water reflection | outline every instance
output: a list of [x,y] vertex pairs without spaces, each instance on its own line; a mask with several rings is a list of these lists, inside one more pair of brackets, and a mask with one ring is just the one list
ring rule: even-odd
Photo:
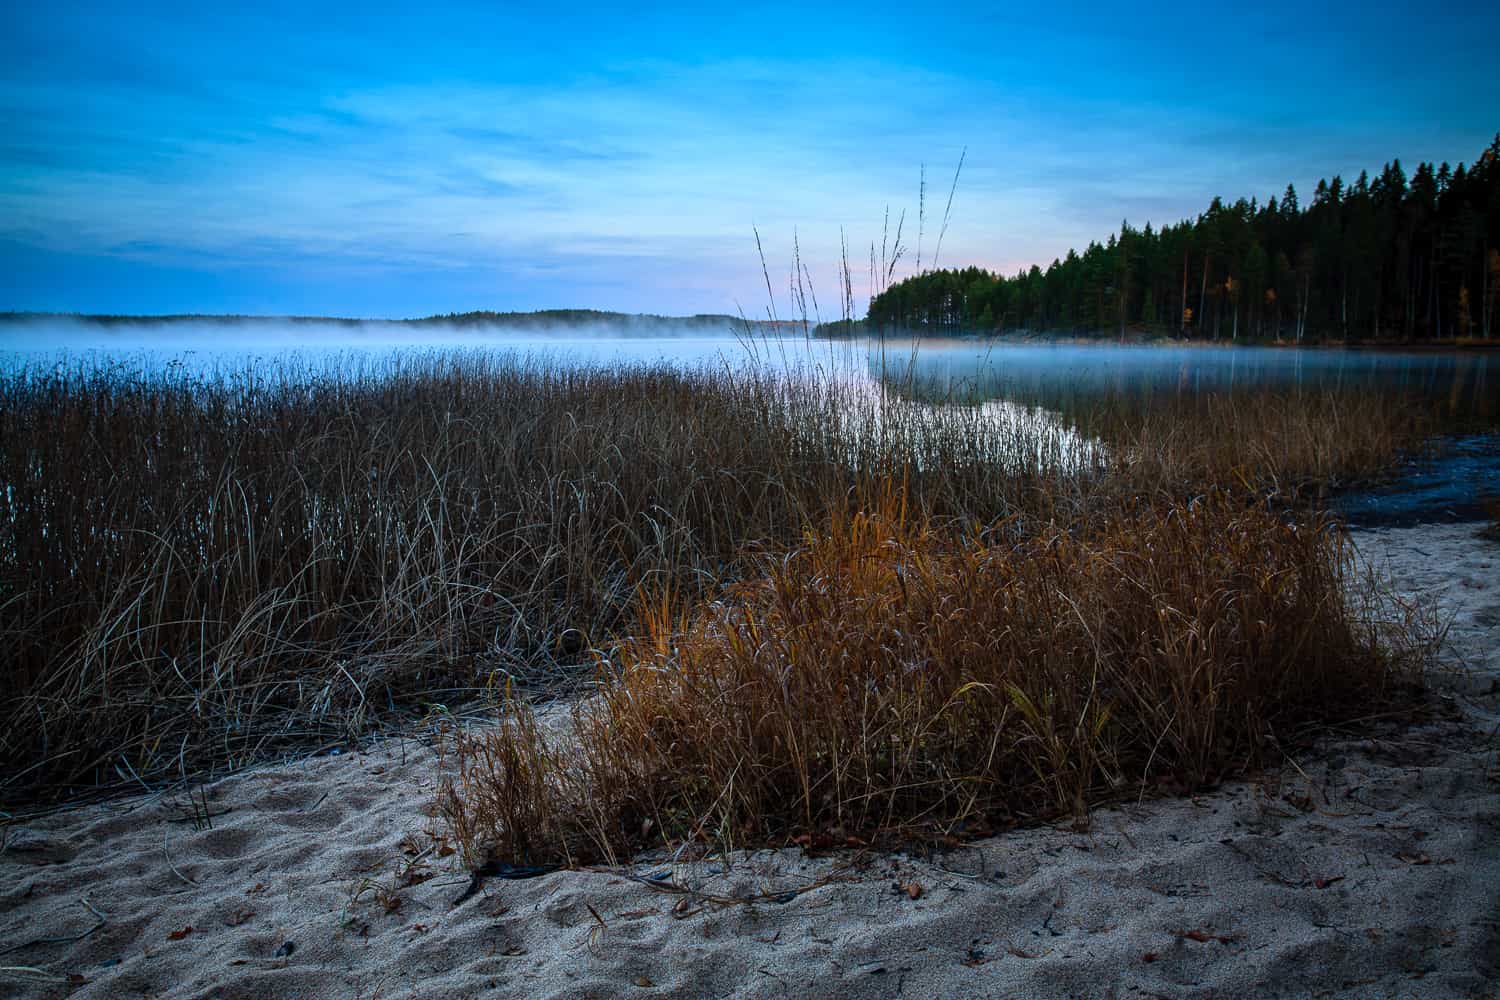
[[1143,396],[1166,393],[1194,394],[1261,387],[1342,388],[1393,391],[1457,421],[1492,421],[1500,415],[1496,378],[1497,354],[1488,351],[1432,352],[1308,348],[1027,344],[999,341],[936,339],[866,344],[867,370],[918,400],[1005,399],[1064,411],[1080,400],[1104,394]]

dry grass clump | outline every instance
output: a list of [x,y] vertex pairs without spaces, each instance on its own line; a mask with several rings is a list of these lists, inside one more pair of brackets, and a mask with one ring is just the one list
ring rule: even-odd
[[[1099,402],[1069,420],[1107,442],[1096,448],[1037,410],[997,420],[992,407],[918,404],[865,382],[760,371],[570,368],[471,353],[397,358],[376,366],[196,377],[174,370],[81,367],[0,375],[0,684],[0,802],[31,801],[238,765],[261,755],[350,739],[421,712],[428,703],[474,700],[497,684],[549,684],[588,673],[593,648],[663,628],[649,625],[638,593],[669,593],[684,612],[765,571],[760,554],[789,552],[820,526],[855,523],[852,511],[876,510],[891,481],[903,481],[912,524],[1004,525],[986,544],[1049,536],[1104,518],[1126,497],[1184,498],[1211,482],[1237,489],[1304,477],[1336,479],[1390,457],[1410,422],[1399,409],[1363,407],[1340,396],[1250,396],[1230,404]],[[945,530],[911,542],[952,562]]]
[[1037,486],[1063,477],[1019,430],[988,428],[970,419],[908,413],[877,420],[881,399],[839,383],[724,370],[574,369],[476,354],[400,358],[375,368],[196,378],[177,372],[85,368],[0,376],[0,675],[9,694],[0,705],[0,800],[63,796],[83,789],[236,764],[279,747],[317,745],[363,733],[426,702],[466,699],[498,680],[555,680],[568,664],[589,664],[587,647],[632,628],[636,588],[671,586],[688,599],[736,576],[748,546],[792,544],[835,505],[872,492],[898,468],[910,468],[913,501],[939,514],[991,517],[1073,501]]
[[577,707],[569,734],[547,739],[524,705],[513,704],[499,728],[458,735],[455,765],[440,797],[445,814],[474,857],[487,849],[524,862],[624,855],[652,843],[707,839],[726,845],[800,837],[867,840],[922,830],[948,832],[1086,812],[1093,805],[1163,785],[1201,787],[1252,763],[1271,739],[1292,737],[1310,724],[1353,719],[1407,679],[1406,664],[1382,651],[1373,620],[1360,609],[1343,536],[1326,523],[1298,526],[1253,503],[1217,491],[1188,504],[1148,503],[1115,513],[1076,533],[1054,526],[1020,539],[1008,528],[953,537],[901,501],[837,516],[793,551],[762,558],[759,573],[696,608],[663,598],[645,600],[643,629],[607,661],[598,695]]
[[1222,391],[1135,396],[1125,392],[1078,401],[1062,412],[1087,436],[1104,440],[1116,450],[1124,475],[1143,489],[1179,495],[1211,483],[1294,499],[1387,474],[1404,454],[1420,449],[1438,429],[1436,414],[1410,397],[1364,389],[1260,387]]

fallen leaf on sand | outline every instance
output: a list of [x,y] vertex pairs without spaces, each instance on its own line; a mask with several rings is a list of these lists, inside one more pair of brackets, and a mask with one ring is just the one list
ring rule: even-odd
[[1216,941],[1222,944],[1231,944],[1234,940],[1234,936],[1218,935],[1200,930],[1177,931],[1177,937],[1204,943]]
[[649,988],[655,985],[648,977],[643,975],[638,977],[634,981],[635,985],[642,988]]
[[179,941],[185,938],[193,932],[193,927],[189,925],[177,931],[171,932],[167,935],[167,940],[172,941]]

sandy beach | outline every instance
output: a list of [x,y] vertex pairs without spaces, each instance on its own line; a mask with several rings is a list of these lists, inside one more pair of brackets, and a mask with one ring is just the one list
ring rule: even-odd
[[472,888],[430,805],[437,777],[435,750],[416,737],[236,774],[189,791],[124,798],[15,821],[4,828],[0,870],[0,995],[55,997],[769,997],[810,995],[943,997],[1500,996],[1500,545],[1468,523],[1356,532],[1356,546],[1400,594],[1433,602],[1449,632],[1431,679],[1431,718],[1410,729],[1379,725],[1358,737],[1331,737],[1270,773],[1191,798],[1150,800],[1097,811],[1086,833],[1062,826],[1014,831],[925,856],[768,850],[722,859],[647,858],[623,871],[559,871],[526,879],[491,877]]

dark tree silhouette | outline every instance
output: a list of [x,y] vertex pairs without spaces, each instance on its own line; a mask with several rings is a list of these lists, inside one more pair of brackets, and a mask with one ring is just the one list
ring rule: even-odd
[[1040,332],[1125,337],[1127,330],[1208,339],[1358,340],[1375,338],[1417,340],[1494,336],[1500,293],[1500,138],[1499,134],[1472,166],[1420,163],[1409,183],[1399,160],[1387,163],[1373,181],[1364,171],[1351,186],[1338,176],[1319,181],[1310,204],[1304,210],[1292,185],[1266,202],[1215,199],[1198,219],[1138,230],[1127,221],[1105,241],[1008,278],[976,267],[926,271],[889,286],[871,301],[867,319],[871,326],[943,333]]

